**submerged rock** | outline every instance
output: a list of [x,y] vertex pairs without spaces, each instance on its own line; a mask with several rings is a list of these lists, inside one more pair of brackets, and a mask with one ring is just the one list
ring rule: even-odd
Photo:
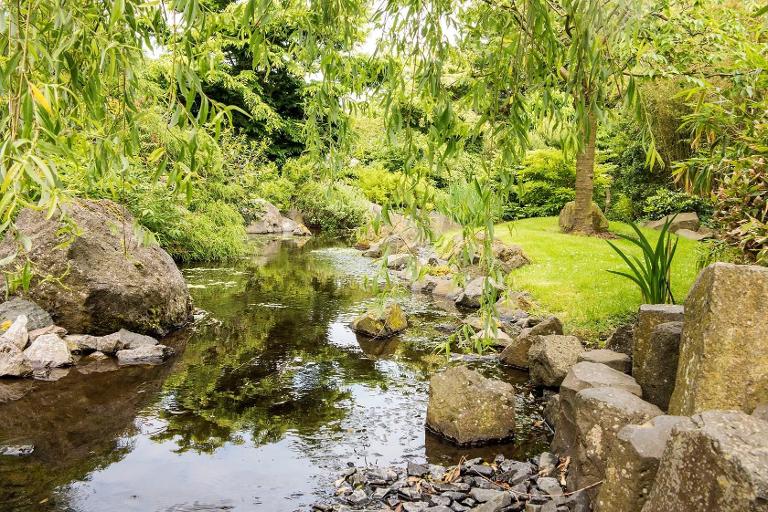
[[[183,277],[168,253],[155,244],[143,244],[134,232],[134,219],[123,207],[108,200],[76,200],[61,206],[66,212],[66,220],[58,214],[49,219],[46,211],[22,210],[16,221],[17,229],[31,240],[31,249],[27,252],[20,248],[14,237],[7,236],[0,245],[0,258],[19,251],[47,274],[34,276],[28,293],[30,298],[53,315],[57,324],[74,333],[103,334],[123,327],[144,332],[164,333],[187,322],[191,314],[191,299]],[[29,328],[34,329],[46,326],[30,322]]]
[[515,423],[515,389],[509,384],[499,380],[489,379],[465,366],[456,366],[448,369],[432,377],[430,381],[429,399],[427,413],[427,427],[460,445],[473,445],[509,439],[514,433]]
[[374,338],[386,338],[394,335],[406,329],[408,324],[406,315],[398,304],[392,304],[382,309],[373,309],[368,311],[354,320],[352,324],[352,329],[356,332],[363,335]]

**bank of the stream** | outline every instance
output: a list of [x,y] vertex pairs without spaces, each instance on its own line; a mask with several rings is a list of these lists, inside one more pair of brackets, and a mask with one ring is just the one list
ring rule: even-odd
[[510,444],[474,449],[458,449],[424,431],[428,378],[448,362],[433,349],[446,338],[441,325],[460,323],[461,313],[426,296],[406,296],[401,301],[413,324],[402,336],[387,341],[359,339],[347,324],[376,299],[364,283],[376,275],[375,263],[339,243],[320,240],[270,239],[253,240],[253,256],[231,265],[196,265],[182,269],[197,306],[208,312],[195,325],[163,341],[177,349],[177,355],[162,366],[103,372],[75,366],[60,382],[0,381],[0,444],[33,444],[36,450],[28,457],[0,457],[0,500],[5,510],[130,511],[167,510],[253,510],[288,511],[306,508],[333,487],[329,483],[347,463],[393,465],[409,460],[453,464],[463,455],[492,457],[497,453],[522,460],[548,449],[548,428],[540,423],[540,405],[527,384],[527,375],[490,364],[481,371],[503,377],[518,388],[517,440]]

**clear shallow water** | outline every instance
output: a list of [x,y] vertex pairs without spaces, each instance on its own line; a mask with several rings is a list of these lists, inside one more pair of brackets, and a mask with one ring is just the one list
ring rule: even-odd
[[305,241],[254,239],[254,258],[223,266],[201,265],[183,268],[196,304],[209,313],[203,320],[163,341],[175,347],[179,353],[164,366],[82,374],[78,366],[59,382],[0,381],[0,396],[25,394],[18,400],[0,403],[0,444],[29,443],[36,445],[35,454],[24,458],[0,457],[0,510],[133,511],[250,510],[277,511],[303,510],[330,490],[331,482],[347,463],[390,465],[411,459],[451,465],[462,456],[503,454],[521,459],[546,449],[548,433],[535,426],[539,406],[526,386],[524,375],[490,366],[481,370],[509,380],[520,389],[518,435],[516,443],[468,450],[456,448],[424,431],[429,376],[447,364],[446,358],[434,354],[433,347],[446,337],[434,326],[459,322],[459,312],[420,296],[405,296],[401,299],[413,325],[403,336],[385,342],[357,338],[347,323],[376,299],[363,284],[377,273],[373,263],[352,249],[319,240]]

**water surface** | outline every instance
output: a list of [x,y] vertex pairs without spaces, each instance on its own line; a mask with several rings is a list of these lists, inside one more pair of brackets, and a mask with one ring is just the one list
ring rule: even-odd
[[459,322],[462,313],[425,297],[404,295],[401,299],[413,325],[403,336],[383,342],[356,337],[347,323],[377,300],[366,283],[377,276],[374,263],[341,244],[316,239],[305,241],[256,238],[253,256],[233,264],[189,266],[183,269],[196,305],[206,311],[204,319],[163,341],[177,348],[177,355],[163,366],[105,371],[99,367],[76,367],[58,382],[0,381],[0,401],[23,394],[23,398],[0,403],[0,444],[33,443],[36,451],[29,457],[0,457],[0,510],[123,511],[262,510],[272,512],[303,510],[330,490],[332,481],[347,463],[390,465],[412,460],[451,464],[464,455],[529,457],[547,448],[547,432],[537,425],[539,404],[525,384],[525,374],[503,371],[493,364],[480,370],[510,380],[519,390],[518,438],[514,443],[470,450],[456,448],[424,431],[429,376],[449,363],[433,349],[447,336],[436,326]]

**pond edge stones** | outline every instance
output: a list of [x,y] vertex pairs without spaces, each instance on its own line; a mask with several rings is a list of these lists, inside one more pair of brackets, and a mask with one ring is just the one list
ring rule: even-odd
[[383,308],[372,308],[356,318],[351,325],[352,330],[359,334],[372,338],[381,339],[393,336],[406,329],[408,325],[407,316],[398,303],[393,303]]
[[467,446],[506,441],[513,437],[515,426],[515,391],[511,384],[498,380],[486,378],[476,371],[462,365],[448,368],[432,377],[429,388],[429,398],[426,422],[427,428],[461,446]]

